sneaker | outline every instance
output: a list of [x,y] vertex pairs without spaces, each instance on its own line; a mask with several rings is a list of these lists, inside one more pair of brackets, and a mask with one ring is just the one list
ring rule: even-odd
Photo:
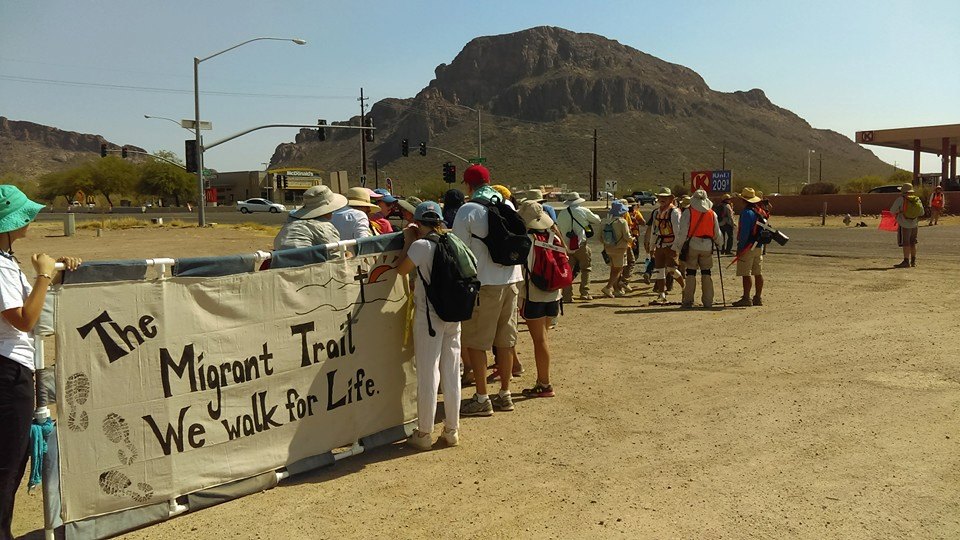
[[910,261],[910,266],[912,267],[916,267],[916,259],[914,258],[913,257]]
[[406,441],[407,445],[418,450],[430,450],[432,447],[432,438],[430,433],[423,433],[416,429]]
[[748,307],[754,305],[749,297],[742,297],[741,299],[731,304],[734,307]]
[[582,294],[579,299],[582,301],[589,301],[593,300],[593,297],[591,295],[587,294]]
[[681,303],[680,309],[686,310],[690,310],[694,307],[692,303]]
[[602,295],[607,298],[614,298],[614,294],[613,290],[609,287],[605,287],[601,289],[601,291]]
[[752,305],[755,306],[763,306],[762,302],[761,297],[757,296],[754,296],[752,300]]
[[448,447],[454,447],[459,445],[459,437],[458,430],[454,429],[447,429],[445,428],[442,433],[442,437]]
[[623,284],[622,286],[621,284],[620,290],[627,293],[630,292],[632,292],[634,289],[628,285],[627,284]]
[[462,404],[460,410],[460,415],[466,417],[474,416],[477,417],[488,417],[493,415],[493,407],[491,398],[482,403],[481,403],[475,394],[473,397]]
[[627,296],[626,291],[623,289],[616,289],[613,294],[614,296],[619,298]]
[[910,267],[910,262],[906,259],[904,259],[901,263],[894,265],[894,268],[906,268]]
[[642,274],[642,279],[645,284],[649,284],[651,279],[651,275],[646,273]]
[[498,393],[490,395],[490,401],[495,410],[507,412],[515,410],[511,395],[502,396]]
[[537,382],[535,386],[532,388],[522,390],[522,393],[525,397],[538,398],[556,397],[552,387],[552,385],[544,385],[538,382]]

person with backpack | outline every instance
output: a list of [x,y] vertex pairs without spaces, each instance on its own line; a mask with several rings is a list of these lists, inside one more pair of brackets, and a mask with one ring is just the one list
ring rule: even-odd
[[711,308],[714,300],[714,290],[712,278],[713,248],[720,245],[721,235],[718,216],[712,209],[712,204],[705,190],[699,188],[692,196],[689,210],[682,213],[678,232],[678,237],[684,240],[685,244],[681,251],[685,251],[686,280],[682,295],[681,308],[692,308],[697,286],[696,280],[697,270],[701,272],[701,300],[704,308]]
[[[407,441],[410,446],[425,451],[432,447],[433,422],[437,407],[438,382],[443,389],[445,418],[442,436],[448,446],[457,446],[459,442],[459,405],[461,397],[460,362],[461,342],[461,326],[460,317],[448,315],[441,300],[465,294],[455,288],[465,286],[469,297],[471,273],[475,279],[476,267],[472,254],[460,240],[443,226],[442,211],[436,202],[426,201],[414,208],[413,223],[403,229],[404,244],[397,270],[400,275],[416,272],[423,285],[414,288],[414,309],[413,338],[417,378],[417,396],[418,426]],[[474,295],[457,307],[472,308],[472,302],[480,285],[474,282]]]
[[573,283],[573,273],[564,243],[553,222],[540,203],[533,201],[525,201],[519,206],[518,213],[523,220],[533,245],[525,265],[525,282],[522,288],[521,314],[525,320],[533,342],[537,377],[535,385],[521,392],[528,397],[554,397],[549,371],[550,354],[547,342],[547,333],[551,319],[558,316],[561,293],[563,288]]
[[728,255],[732,254],[733,243],[734,239],[734,213],[732,205],[732,197],[729,193],[725,193],[722,197],[720,203],[715,211],[717,215],[720,230],[723,236],[722,243],[721,253]]
[[[763,211],[759,207],[762,200],[753,188],[744,187],[739,196],[746,204],[745,208],[741,211],[738,223],[738,235],[737,254],[734,260],[736,264],[736,274],[742,278],[743,296],[731,305],[735,307],[761,306],[764,281],[762,274],[763,248],[760,224],[765,222]],[[751,299],[754,279],[756,283],[755,296]]]
[[[602,219],[582,204],[587,201],[574,191],[565,200],[567,207],[557,213],[556,223],[566,244],[575,272],[580,275],[579,296],[580,301],[592,301],[589,284],[592,267],[592,253],[587,240],[593,236],[593,226],[599,226]],[[562,298],[564,303],[573,303],[573,289],[572,285],[563,289]]]
[[[476,394],[461,407],[461,416],[491,416],[494,410],[514,411],[510,385],[517,334],[517,308],[519,284],[523,280],[522,267],[528,256],[531,244],[522,220],[516,212],[497,191],[490,187],[489,171],[481,165],[472,165],[463,172],[463,180],[470,198],[458,211],[454,221],[453,233],[464,241],[477,260],[477,276],[480,283],[479,298],[471,318],[462,324],[462,346],[466,348],[476,385]],[[500,377],[500,392],[492,396],[488,395],[486,376],[487,359],[486,352],[494,347],[498,373],[505,375]]]
[[654,276],[655,283],[654,290],[659,296],[650,304],[666,304],[668,289],[667,276],[672,276],[682,287],[685,285],[682,274],[678,271],[678,253],[674,249],[676,234],[679,228],[680,212],[674,205],[674,196],[669,188],[664,187],[657,193],[658,207],[653,209],[647,222],[648,227],[645,236],[645,250],[653,253],[654,265]]
[[601,289],[602,295],[608,298],[625,296],[625,291],[621,288],[620,276],[627,259],[627,253],[630,248],[631,238],[627,221],[624,216],[629,212],[627,207],[621,200],[614,200],[608,214],[602,222],[602,239],[604,246],[604,251],[609,259],[609,278],[606,286]]
[[939,218],[945,208],[945,197],[942,186],[937,185],[935,188],[929,199],[930,216],[928,226],[939,225]]
[[619,280],[619,288],[627,293],[633,290],[629,285],[629,280],[640,253],[640,248],[638,240],[640,237],[641,226],[645,226],[645,221],[635,199],[627,196],[626,200],[628,211],[624,216],[627,222],[631,238],[631,244],[628,250],[626,264],[621,272]]
[[916,254],[917,236],[919,225],[919,220],[925,213],[921,200],[915,193],[912,183],[905,183],[900,187],[901,194],[894,202],[890,210],[896,219],[898,227],[897,235],[898,239],[898,245],[903,249],[903,261],[893,267],[897,268],[916,267]]

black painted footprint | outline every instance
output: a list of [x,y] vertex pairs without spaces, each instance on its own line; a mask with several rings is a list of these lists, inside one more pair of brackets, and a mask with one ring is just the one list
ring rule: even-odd
[[129,496],[135,501],[141,503],[149,501],[153,495],[153,488],[149,484],[143,483],[137,483],[137,488],[140,492],[130,489],[133,483],[126,475],[119,471],[115,470],[111,470],[103,473],[99,476],[99,482],[102,492],[120,497],[125,496]]
[[118,449],[118,457],[121,463],[125,465],[130,465],[137,459],[138,455],[137,449],[132,443],[130,439],[130,429],[128,424],[125,419],[115,413],[109,413],[104,419],[102,425],[103,432],[112,443],[125,445]]
[[89,397],[90,389],[90,382],[88,377],[83,372],[72,374],[67,380],[65,386],[65,396],[68,406],[68,411],[67,423],[70,430],[80,432],[86,430],[88,426],[88,416],[85,410],[77,410],[78,407],[84,405]]

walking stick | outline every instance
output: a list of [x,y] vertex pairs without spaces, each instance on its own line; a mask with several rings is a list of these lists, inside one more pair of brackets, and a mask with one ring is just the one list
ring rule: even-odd
[[718,260],[719,275],[721,283],[722,303],[723,306],[726,307],[725,294],[724,283],[723,279],[722,266],[722,260],[719,245],[715,244]]

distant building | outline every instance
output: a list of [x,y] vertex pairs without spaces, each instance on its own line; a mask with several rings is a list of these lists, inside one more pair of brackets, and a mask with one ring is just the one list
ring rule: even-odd
[[217,172],[209,181],[209,189],[208,200],[215,196],[218,205],[232,205],[239,201],[251,198],[264,198],[286,205],[297,205],[302,202],[303,192],[313,186],[322,184],[323,171],[313,169],[292,167],[272,169],[265,171],[251,171]]

